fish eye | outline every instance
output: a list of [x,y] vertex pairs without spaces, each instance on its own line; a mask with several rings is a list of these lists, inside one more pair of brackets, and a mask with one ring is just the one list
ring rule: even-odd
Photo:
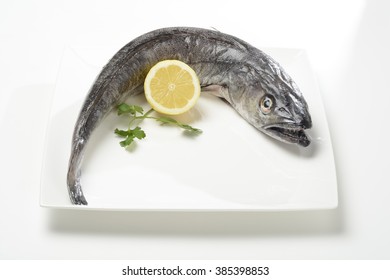
[[270,95],[265,95],[265,96],[261,98],[260,103],[260,108],[263,114],[269,114],[271,112],[273,105],[273,100]]

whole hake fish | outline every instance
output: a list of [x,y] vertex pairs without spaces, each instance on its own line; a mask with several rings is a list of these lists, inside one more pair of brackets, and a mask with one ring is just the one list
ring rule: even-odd
[[155,30],[138,37],[119,50],[101,71],[86,97],[74,129],[67,178],[67,184],[71,202],[77,205],[87,205],[80,183],[81,165],[86,145],[93,131],[110,110],[130,96],[143,92],[143,84],[146,76],[151,67],[160,61],[168,59],[175,59],[185,62],[194,69],[199,78],[203,91],[208,91],[224,99],[248,122],[260,131],[274,138],[287,143],[294,143],[305,147],[311,144],[304,130],[312,127],[312,123],[307,104],[296,84],[275,60],[265,53],[236,37],[216,31],[197,28],[174,27]]

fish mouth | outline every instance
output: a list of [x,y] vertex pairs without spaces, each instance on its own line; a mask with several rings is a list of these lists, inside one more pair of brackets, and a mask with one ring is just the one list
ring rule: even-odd
[[273,125],[268,125],[264,127],[264,128],[269,135],[282,141],[288,143],[298,144],[299,145],[305,147],[309,146],[311,142],[305,132],[305,127],[297,125],[283,124],[271,124]]

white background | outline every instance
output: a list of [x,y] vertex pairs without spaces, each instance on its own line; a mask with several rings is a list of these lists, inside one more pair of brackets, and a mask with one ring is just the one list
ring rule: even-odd
[[[0,8],[0,259],[152,259],[249,259],[390,259],[390,185],[388,177],[389,169],[389,116],[390,6],[387,1],[255,1],[234,1],[58,1],[1,1]],[[273,47],[293,47],[306,49],[319,82],[332,136],[338,177],[339,205],[338,209],[323,211],[258,213],[99,212],[54,210],[39,208],[40,175],[45,132],[50,103],[63,50],[66,45],[116,45],[120,47],[135,37],[156,28],[179,25],[214,28],[240,37],[256,46]]]

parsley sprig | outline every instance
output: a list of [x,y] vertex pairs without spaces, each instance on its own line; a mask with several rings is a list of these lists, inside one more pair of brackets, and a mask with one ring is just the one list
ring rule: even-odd
[[137,105],[130,105],[126,103],[121,103],[117,108],[117,112],[119,116],[124,115],[128,116],[130,118],[127,130],[121,130],[116,128],[114,132],[119,136],[126,139],[120,142],[121,147],[127,147],[137,139],[141,140],[146,137],[146,133],[142,130],[140,126],[136,125],[143,121],[145,119],[152,119],[159,122],[163,125],[173,125],[179,127],[192,134],[198,134],[202,133],[202,130],[180,122],[170,117],[164,116],[158,117],[150,116],[150,114],[154,112],[154,109],[150,109],[145,114],[142,107]]

